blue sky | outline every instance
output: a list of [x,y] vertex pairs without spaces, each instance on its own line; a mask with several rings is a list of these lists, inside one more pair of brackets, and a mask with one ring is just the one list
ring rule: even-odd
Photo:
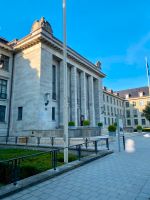
[[[150,1],[148,0],[90,0],[67,0],[67,42],[69,46],[90,60],[95,63],[99,59],[102,63],[102,70],[107,76],[104,81],[104,85],[115,90],[137,87],[147,85],[145,62],[144,57],[147,56],[150,63]],[[31,26],[34,20],[44,16],[50,23],[53,29],[54,35],[58,38],[62,40],[62,0],[8,0],[6,1],[1,1],[0,5],[1,9],[0,16],[0,36],[2,36],[9,40],[16,38],[21,38],[28,34],[30,31]]]

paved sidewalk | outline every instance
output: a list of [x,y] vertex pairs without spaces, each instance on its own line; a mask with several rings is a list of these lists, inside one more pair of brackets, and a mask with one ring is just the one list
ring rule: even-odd
[[[136,136],[127,139],[127,152],[120,151],[122,153],[115,151],[115,153],[100,159],[76,169],[69,172],[60,176],[44,182],[18,193],[4,199],[13,200],[21,200],[25,199],[32,200],[93,200],[146,200],[150,199],[150,137]],[[116,147],[115,142],[110,145]]]

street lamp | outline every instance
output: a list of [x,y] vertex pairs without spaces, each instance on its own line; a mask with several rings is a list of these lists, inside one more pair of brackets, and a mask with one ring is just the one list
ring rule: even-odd
[[68,163],[68,106],[67,89],[67,56],[66,39],[66,0],[63,0],[63,66],[64,70],[63,70],[64,86],[64,106],[63,115],[64,131],[64,163]]

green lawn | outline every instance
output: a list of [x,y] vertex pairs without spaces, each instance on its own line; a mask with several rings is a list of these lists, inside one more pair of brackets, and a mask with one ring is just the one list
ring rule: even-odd
[[[36,156],[27,158],[22,161],[21,161],[19,169],[20,169],[20,173],[19,175],[21,179],[31,176],[36,174],[47,170],[52,168],[51,157],[51,153],[47,152],[46,153]],[[42,151],[33,150],[17,149],[0,149],[0,161],[2,161],[14,158],[28,155],[35,154],[42,152]],[[0,184],[8,184],[6,183],[10,182],[11,166],[7,164],[0,164],[0,174],[2,174],[2,176],[0,176]],[[64,164],[63,161],[63,153],[58,153],[57,158],[57,166]],[[77,158],[75,155],[71,154],[69,154],[69,162],[76,160]]]

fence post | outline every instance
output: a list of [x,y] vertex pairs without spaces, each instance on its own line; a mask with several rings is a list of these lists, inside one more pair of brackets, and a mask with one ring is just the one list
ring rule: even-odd
[[88,144],[88,138],[86,138],[85,141],[85,146],[87,150]]
[[96,155],[98,151],[97,146],[97,141],[95,141],[94,140],[95,150]]
[[40,144],[40,137],[37,137],[37,143],[39,147]]
[[109,151],[109,138],[106,138],[106,146]]
[[55,171],[56,170],[57,164],[57,150],[52,150],[51,154],[52,156],[51,160],[52,162],[52,167]]
[[123,134],[123,145],[125,151],[125,136]]
[[78,158],[80,161],[81,155],[81,145],[79,144],[80,145],[76,145],[76,148],[78,152]]
[[17,144],[18,138],[18,136],[16,136],[15,139],[15,144]]

